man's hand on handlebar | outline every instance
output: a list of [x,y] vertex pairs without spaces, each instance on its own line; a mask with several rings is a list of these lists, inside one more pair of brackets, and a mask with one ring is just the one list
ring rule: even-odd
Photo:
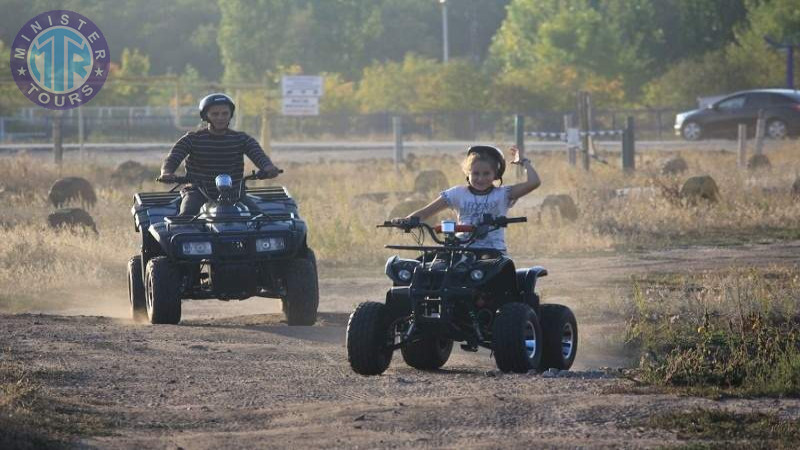
[[158,177],[156,179],[157,182],[166,183],[175,183],[177,178],[177,176],[173,173],[165,173],[167,174],[162,174]]
[[269,179],[277,177],[277,176],[284,171],[280,169],[273,165],[272,165],[264,169],[260,170],[255,174],[255,178],[261,180],[265,179]]

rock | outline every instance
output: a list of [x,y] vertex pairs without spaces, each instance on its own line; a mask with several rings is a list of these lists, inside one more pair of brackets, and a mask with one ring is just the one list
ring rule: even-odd
[[703,199],[713,203],[719,201],[719,190],[716,183],[712,177],[708,175],[690,177],[684,184],[680,191],[680,197],[686,200],[690,203],[695,203],[699,199]]
[[541,374],[543,378],[553,378],[558,377],[559,373],[559,369],[551,368]]
[[95,192],[90,182],[83,178],[77,177],[67,177],[56,180],[49,190],[48,197],[54,207],[60,208],[71,201],[80,201],[81,205],[85,207],[95,205],[97,200]]
[[91,229],[94,233],[98,233],[95,223],[91,216],[84,210],[80,208],[61,208],[48,215],[47,220],[49,226],[54,229],[66,228],[73,229],[80,227],[85,227]]
[[614,190],[614,198],[618,199],[639,198],[647,198],[656,196],[660,192],[657,188],[653,187],[628,187]]
[[389,219],[396,218],[403,218],[427,205],[430,202],[425,200],[419,199],[415,199],[407,199],[400,202],[394,206],[389,214]]
[[748,170],[752,170],[767,169],[771,168],[771,164],[767,156],[763,154],[754,154],[749,158],[747,162],[747,166]]
[[110,176],[116,183],[123,184],[135,184],[140,185],[145,181],[149,179],[154,179],[157,175],[154,170],[152,173],[146,166],[136,161],[128,160],[118,165]]
[[545,197],[541,207],[543,211],[557,211],[561,218],[570,221],[575,221],[578,217],[578,210],[574,201],[570,195],[566,194],[550,194]]
[[372,202],[380,204],[384,204],[389,198],[396,194],[389,192],[377,192],[373,193],[367,193],[359,194],[353,197],[353,201],[365,201]]
[[676,175],[684,172],[688,170],[688,165],[685,160],[681,156],[677,156],[667,160],[662,164],[661,171],[662,175]]
[[796,197],[800,198],[800,176],[797,176],[793,184],[791,191],[793,196]]
[[427,195],[432,194],[437,194],[445,190],[450,187],[448,180],[442,171],[438,170],[425,170],[417,174],[414,183],[414,192],[415,192]]

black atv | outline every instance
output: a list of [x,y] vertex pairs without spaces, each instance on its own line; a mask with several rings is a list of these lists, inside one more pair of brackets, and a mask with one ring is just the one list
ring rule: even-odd
[[[492,350],[498,368],[504,372],[526,373],[530,370],[569,369],[576,357],[578,334],[576,319],[569,308],[555,304],[541,304],[535,289],[537,280],[548,273],[543,267],[516,270],[512,260],[495,249],[471,247],[475,241],[489,232],[516,222],[525,222],[526,218],[493,217],[487,214],[478,226],[456,224],[452,221],[444,221],[434,228],[413,218],[386,222],[378,227],[392,227],[416,234],[418,246],[386,245],[392,249],[420,251],[421,255],[416,259],[389,258],[385,270],[394,285],[387,291],[385,304],[376,302],[364,302],[358,305],[350,317],[347,330],[347,344],[348,359],[353,370],[362,375],[382,374],[389,366],[394,350],[399,349],[406,363],[418,369],[433,370],[442,367],[450,356],[454,341],[463,342],[462,349],[473,352],[482,347]],[[422,246],[426,231],[438,245]],[[442,240],[437,233],[445,235]]]
[[[289,325],[311,325],[315,324],[319,300],[317,270],[314,252],[307,245],[307,225],[299,216],[297,205],[283,186],[246,189],[246,180],[257,179],[254,173],[244,177],[238,189],[234,187],[230,175],[220,175],[215,179],[219,197],[212,200],[206,187],[193,183],[208,199],[196,216],[178,216],[181,198],[175,188],[192,181],[185,177],[176,177],[170,181],[178,184],[167,192],[144,192],[135,194],[132,210],[136,231],[142,235],[141,254],[132,257],[128,264],[128,286],[133,320],[158,324],[177,324],[181,318],[181,301],[187,299],[246,299],[252,296],[280,298]],[[261,210],[253,213],[240,200],[245,196]]]

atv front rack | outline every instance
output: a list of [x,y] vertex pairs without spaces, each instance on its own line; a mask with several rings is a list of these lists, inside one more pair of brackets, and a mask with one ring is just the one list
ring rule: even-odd
[[[170,204],[180,198],[180,192],[141,192],[134,195],[135,205],[145,208],[156,206],[165,206]],[[274,202],[286,201],[291,199],[285,187],[281,186],[271,186],[269,187],[263,187],[249,188],[246,194],[254,196],[263,201]]]

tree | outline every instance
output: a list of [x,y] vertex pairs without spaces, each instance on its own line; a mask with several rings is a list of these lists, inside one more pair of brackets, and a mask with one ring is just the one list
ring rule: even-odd
[[107,81],[109,85],[103,88],[97,99],[99,104],[129,106],[140,106],[147,105],[149,96],[147,83],[145,79],[149,74],[150,68],[149,57],[138,49],[131,50],[126,48],[122,52],[120,65],[112,63]]
[[[645,100],[649,105],[684,106],[694,104],[697,97],[723,94],[742,89],[785,86],[785,57],[777,51],[770,49],[763,37],[768,35],[780,41],[794,39],[800,44],[800,12],[793,0],[753,1],[746,2],[748,21],[735,29],[735,37],[725,47],[698,57],[682,61],[647,86],[645,90]],[[800,70],[800,61],[795,61],[795,70]]]
[[[662,74],[678,61],[690,55],[701,55],[707,51],[722,48],[732,39],[735,27],[745,19],[746,11],[742,0],[514,0],[509,7],[507,17],[492,45],[490,65],[500,71],[513,72],[524,70],[531,74],[545,75],[558,67],[572,68],[577,74],[578,88],[587,89],[581,84],[592,79],[597,86],[604,86],[611,98],[618,98],[613,92],[620,86],[626,95],[617,102],[631,103],[640,99],[642,86]],[[567,85],[556,82],[555,87]]]
[[364,113],[385,112],[395,112],[400,113],[410,111],[412,106],[417,100],[417,84],[433,76],[438,70],[438,64],[435,60],[408,54],[402,62],[375,63],[365,68],[356,95]]

